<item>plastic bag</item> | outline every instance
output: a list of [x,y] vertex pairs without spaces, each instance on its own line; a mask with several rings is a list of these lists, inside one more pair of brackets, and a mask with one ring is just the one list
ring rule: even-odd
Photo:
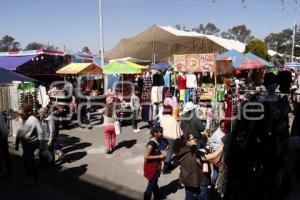
[[121,134],[121,125],[119,121],[115,121],[114,124],[115,132],[117,135]]

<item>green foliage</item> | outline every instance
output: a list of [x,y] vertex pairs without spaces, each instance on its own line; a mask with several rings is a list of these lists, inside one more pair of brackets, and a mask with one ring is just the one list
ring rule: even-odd
[[[270,49],[274,50],[280,53],[287,54],[291,54],[292,50],[293,34],[293,30],[291,29],[285,29],[278,33],[270,33],[265,39],[265,41]],[[300,26],[298,25],[296,25],[295,44],[297,45],[298,43],[300,46]],[[296,45],[295,47],[294,55],[296,56],[300,56],[300,51],[298,47]]]
[[232,36],[235,39],[241,42],[246,43],[249,41],[250,41],[251,37],[251,30],[249,29],[247,29],[246,25],[237,25],[239,26],[235,26],[228,30],[228,31]]
[[189,31],[186,27],[185,25],[177,24],[175,26],[176,29],[185,31]]
[[192,29],[192,31],[193,31],[204,34],[209,35],[216,35],[219,31],[220,33],[220,29],[217,28],[215,24],[208,22],[210,23],[208,23],[204,26],[203,24],[199,24],[199,26],[195,28]]
[[36,42],[32,42],[30,43],[26,46],[25,50],[32,50],[45,49],[46,47],[46,45]]
[[84,46],[82,49],[82,53],[91,54],[91,52],[89,48],[90,47]]
[[269,55],[267,53],[268,49],[266,43],[258,39],[254,39],[252,40],[247,44],[245,49],[245,53],[250,52],[264,59],[267,59],[267,55]]
[[4,52],[9,51],[16,51],[20,50],[20,43],[16,41],[15,40],[14,38],[8,35],[5,35],[0,41],[0,51]]

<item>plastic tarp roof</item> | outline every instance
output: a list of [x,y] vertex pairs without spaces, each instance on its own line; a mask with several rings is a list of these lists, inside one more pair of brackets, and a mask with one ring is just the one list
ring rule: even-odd
[[220,54],[216,56],[216,60],[232,60],[232,65],[235,69],[236,68],[241,64],[247,60],[248,59],[244,56],[245,55],[235,50],[231,50],[229,51],[228,51],[222,54]]
[[271,63],[261,58],[250,52],[249,52],[245,54],[246,57],[252,60],[254,60],[258,61],[264,65],[262,66],[269,67],[273,67],[275,66]]
[[26,56],[0,56],[0,67],[5,69],[12,70],[16,69],[16,68],[25,63],[29,61],[38,55],[28,55]]
[[92,63],[70,63],[70,64],[62,68],[55,73],[59,74],[101,74],[102,72],[102,68]]
[[173,59],[173,55],[180,54],[203,53],[217,53],[222,52],[233,49],[243,52],[245,48],[245,44],[241,43],[242,42],[222,38],[211,35],[206,35],[194,32],[188,32],[176,29],[169,26],[159,26],[153,25],[144,31],[140,33],[134,37],[123,39],[110,51],[105,54],[106,59],[113,59],[125,57],[133,57],[135,58],[154,61],[153,55],[155,51],[155,62],[167,62],[171,59]]
[[10,83],[14,81],[31,82],[36,82],[37,80],[31,78],[18,73],[13,72],[5,69],[0,68],[0,84],[6,84]]
[[146,67],[133,63],[129,61],[114,61],[108,64],[109,65],[104,66],[103,70],[104,74],[136,74],[141,73],[143,69],[146,69]]
[[168,63],[156,63],[158,64],[154,64],[153,63],[152,68],[159,70],[167,69],[171,67],[172,66]]
[[300,68],[300,63],[298,62],[291,62],[287,63],[283,66],[289,68],[296,70],[296,69],[299,70]]

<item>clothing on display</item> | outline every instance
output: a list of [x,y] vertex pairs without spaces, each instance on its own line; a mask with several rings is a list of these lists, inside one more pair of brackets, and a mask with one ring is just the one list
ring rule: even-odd
[[225,100],[225,89],[223,88],[218,88],[217,91],[216,97],[218,102],[221,102]]
[[150,103],[151,101],[151,92],[152,84],[152,80],[150,76],[149,74],[149,76],[145,76],[143,79],[143,87],[141,97],[141,102],[144,103]]
[[163,86],[153,86],[151,90],[151,103],[159,103],[163,101]]
[[164,79],[163,75],[159,73],[155,73],[153,76],[153,82],[152,86],[164,86],[165,82],[164,84]]
[[142,107],[142,111],[141,116],[142,114],[142,120],[146,122],[152,121],[152,116],[153,116],[152,112],[152,108],[151,104],[143,104]]
[[197,86],[197,78],[195,74],[187,74],[186,77],[186,87],[189,88],[196,88]]
[[187,88],[186,85],[186,77],[183,75],[179,74],[177,79],[178,87],[179,90],[182,90]]
[[170,88],[171,86],[171,76],[169,71],[167,71],[164,76],[164,80],[165,86]]

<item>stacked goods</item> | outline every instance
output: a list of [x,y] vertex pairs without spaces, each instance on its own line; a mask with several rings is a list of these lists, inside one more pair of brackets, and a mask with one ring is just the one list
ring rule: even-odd
[[1,95],[0,102],[0,111],[6,110],[10,108],[10,103],[11,99],[10,98],[10,94],[9,85],[1,85],[0,88],[0,97]]

